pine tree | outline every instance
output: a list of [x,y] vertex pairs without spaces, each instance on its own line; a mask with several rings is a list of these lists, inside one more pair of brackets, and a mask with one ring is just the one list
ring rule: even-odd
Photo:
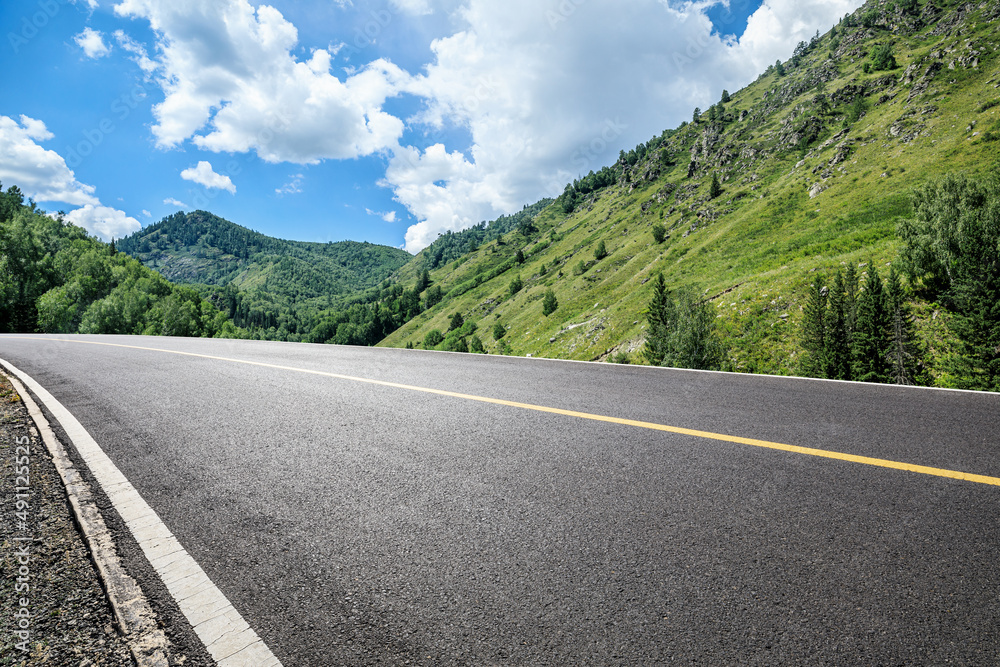
[[697,123],[699,121],[701,114],[701,110],[699,107],[695,107],[695,108],[693,112],[692,121],[693,123]]
[[712,181],[710,187],[709,191],[709,195],[710,199],[715,199],[723,193],[723,189],[719,181],[717,174],[713,173]]
[[464,319],[460,312],[456,312],[452,317],[450,323],[448,331],[453,331],[461,328],[464,324]]
[[429,287],[431,283],[431,280],[428,269],[424,269],[415,287],[415,289],[418,294],[421,293]]
[[915,384],[920,355],[916,342],[913,319],[905,300],[906,294],[894,265],[890,269],[886,290],[889,319],[890,338],[889,359],[889,381],[898,384],[908,385]]
[[802,364],[802,373],[809,377],[827,377],[827,345],[826,341],[827,297],[827,291],[820,276],[817,275],[810,289],[807,303],[805,307],[802,328],[802,343],[805,353]]
[[665,284],[663,274],[659,273],[654,284],[654,293],[648,307],[647,320],[649,326],[642,354],[651,365],[661,365],[667,352],[668,340],[674,325],[675,315],[675,307]]
[[525,261],[525,257],[522,250],[518,248],[515,255],[515,262],[518,264],[523,264]]
[[721,101],[723,104],[727,103],[731,101],[731,99],[730,95],[728,91],[724,89],[722,92]]
[[548,289],[543,298],[542,307],[543,315],[548,316],[557,310],[558,306],[558,301],[556,296],[553,291],[554,290]]
[[853,379],[850,339],[846,309],[847,298],[845,292],[845,282],[843,274],[838,270],[828,294],[825,330],[825,359],[827,364],[826,377],[830,379],[849,380]]
[[604,240],[600,240],[594,252],[594,256],[596,260],[601,260],[608,256],[608,252]]
[[864,289],[858,297],[856,322],[852,340],[853,372],[856,380],[864,382],[886,382],[890,376],[887,362],[890,344],[888,335],[889,323],[884,286],[875,266],[870,263]]

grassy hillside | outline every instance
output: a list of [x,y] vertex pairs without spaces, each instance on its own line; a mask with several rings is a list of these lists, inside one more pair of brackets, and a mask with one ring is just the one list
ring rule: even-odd
[[411,255],[397,248],[360,242],[314,243],[282,240],[263,235],[203,211],[178,213],[118,241],[117,247],[174,282],[216,287],[200,290],[230,313],[240,325],[252,328],[265,337],[295,339],[313,326],[316,313],[341,303],[346,298],[376,286],[411,259]]
[[[446,298],[385,338],[383,346],[420,345],[431,330],[447,331],[454,312],[475,325],[488,351],[576,359],[603,359],[624,353],[634,362],[645,337],[644,311],[652,293],[651,277],[662,270],[670,287],[693,286],[714,304],[729,349],[727,367],[742,372],[789,374],[799,371],[799,327],[807,288],[817,271],[825,275],[851,263],[863,271],[870,260],[881,268],[898,258],[897,220],[911,215],[910,191],[917,185],[951,172],[987,173],[996,169],[1000,133],[1000,67],[997,60],[999,7],[994,3],[870,2],[829,33],[797,48],[795,56],[693,121],[652,139],[596,175],[581,179],[534,218],[534,229],[522,229],[483,244],[443,266],[433,267],[434,244],[398,273],[406,279],[426,267]],[[936,359],[952,344],[934,305],[915,300],[919,333]],[[542,295],[551,288],[559,307],[547,317],[542,312]],[[654,224],[665,226],[669,237],[660,244],[653,239]],[[718,177],[723,192],[711,197],[712,176]],[[492,334],[498,322],[507,332],[500,342]],[[523,288],[511,296],[510,284],[518,276]],[[594,252],[603,241],[608,255],[598,260]]]

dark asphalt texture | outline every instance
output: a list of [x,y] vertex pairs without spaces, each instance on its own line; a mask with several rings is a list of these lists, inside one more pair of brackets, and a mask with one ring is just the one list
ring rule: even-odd
[[[394,664],[491,665],[818,664],[1000,664],[1000,487],[275,369],[117,347],[0,335],[0,356],[31,375],[73,412],[285,666]],[[1000,477],[1000,399],[998,395],[504,357],[263,342],[129,337],[59,336],[68,339],[153,347],[305,368]]]

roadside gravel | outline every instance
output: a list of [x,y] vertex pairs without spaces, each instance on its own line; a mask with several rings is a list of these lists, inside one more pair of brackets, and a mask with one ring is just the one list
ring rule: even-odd
[[[134,666],[131,651],[117,627],[116,620],[71,512],[63,485],[44,444],[41,440],[25,407],[6,377],[0,374],[0,494],[2,501],[0,514],[0,666],[54,665],[70,667],[106,666]],[[21,475],[26,462],[28,476]]]

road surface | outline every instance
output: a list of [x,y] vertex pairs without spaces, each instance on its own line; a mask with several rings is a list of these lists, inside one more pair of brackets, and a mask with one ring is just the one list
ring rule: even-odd
[[997,664],[1000,660],[1000,395],[490,356],[265,342],[105,336],[0,336],[0,357],[29,374],[73,413],[284,666],[395,664],[651,665],[672,662],[710,664]]

